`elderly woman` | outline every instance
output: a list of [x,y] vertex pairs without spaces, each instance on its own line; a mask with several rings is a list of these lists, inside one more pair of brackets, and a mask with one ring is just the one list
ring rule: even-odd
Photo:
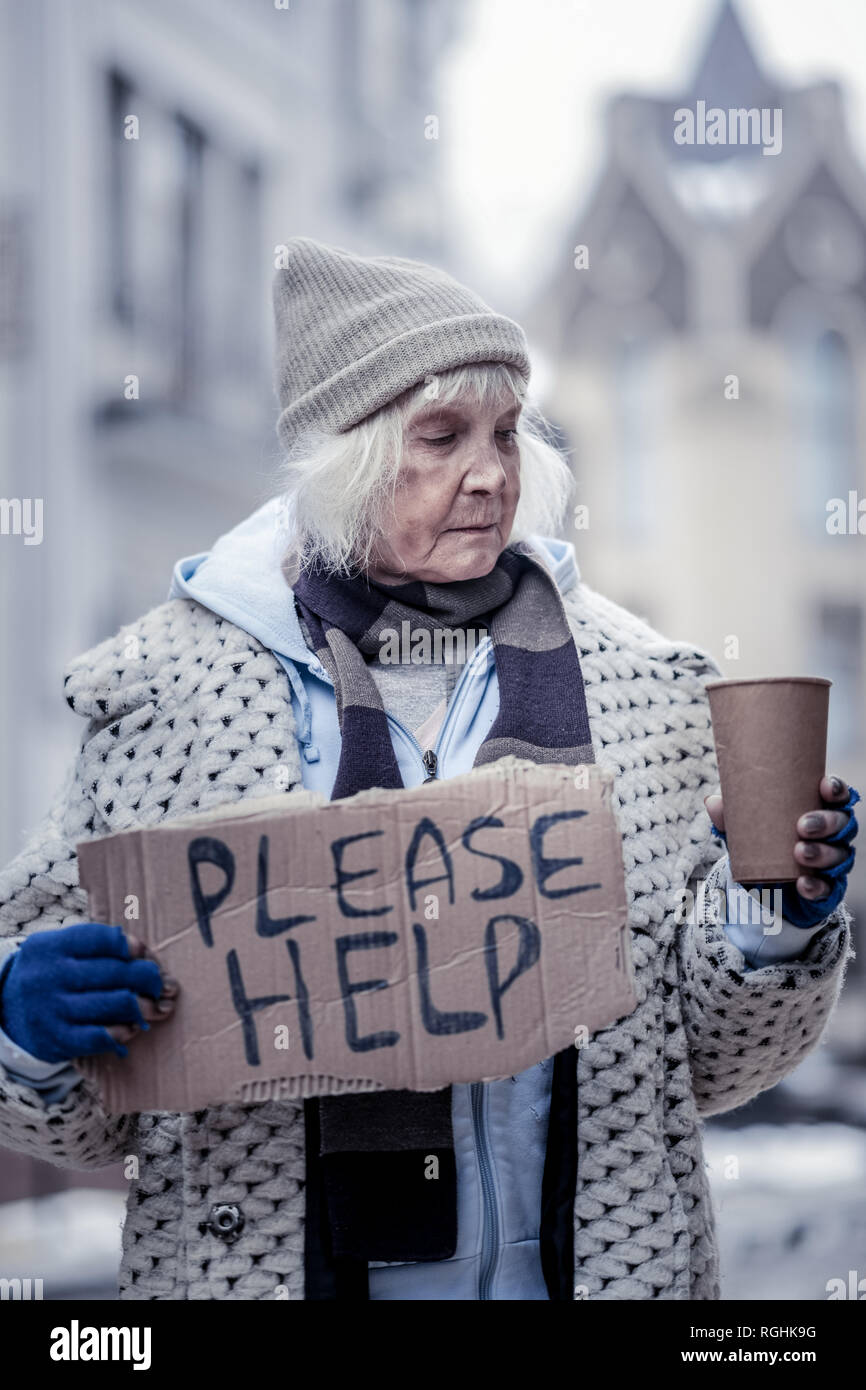
[[[705,653],[665,638],[582,582],[572,546],[555,538],[568,506],[570,472],[526,398],[529,364],[523,331],[441,271],[407,259],[364,257],[298,237],[275,279],[280,436],[287,455],[280,493],[204,554],[178,561],[168,600],[70,664],[64,679],[67,703],[87,721],[79,754],[53,808],[0,878],[0,925],[8,953],[0,977],[0,1140],[7,1146],[71,1168],[100,1167],[126,1158],[130,1184],[120,1277],[120,1297],[136,1299],[718,1299],[718,1257],[700,1134],[701,1117],[736,1108],[789,1073],[818,1042],[838,994],[849,954],[850,916],[842,900],[853,853],[855,793],[839,778],[823,780],[820,805],[798,822],[800,878],[783,890],[784,920],[767,933],[736,906],[754,901],[730,879],[704,682],[719,672]],[[544,763],[599,764],[615,775],[614,809],[621,829],[637,997],[635,1010],[583,1043],[502,1082],[457,1085],[431,1095],[399,1091],[225,1105],[194,1113],[109,1116],[73,1059],[107,1049],[148,1048],[146,1031],[170,1015],[179,988],[119,925],[89,922],[74,851],[77,841],[267,794],[315,789],[333,798],[453,776],[509,753]],[[386,652],[383,632],[472,632],[462,662]],[[439,1182],[418,1182],[418,1154],[440,1157]]]

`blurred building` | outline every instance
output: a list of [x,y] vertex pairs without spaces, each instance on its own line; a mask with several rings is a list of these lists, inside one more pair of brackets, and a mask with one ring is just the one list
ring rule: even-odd
[[42,503],[42,543],[25,540],[28,511],[10,514],[0,538],[0,863],[17,851],[23,830],[43,813],[80,730],[62,701],[61,672],[64,662],[164,598],[174,558],[205,547],[273,491],[278,462],[272,370],[270,293],[277,248],[294,234],[310,235],[358,250],[446,259],[436,138],[430,138],[437,66],[458,25],[457,0],[179,0],[91,0],[84,6],[69,0],[0,0],[0,431],[0,497]]
[[[278,462],[272,368],[271,284],[278,247],[299,233],[372,254],[385,252],[448,261],[434,117],[436,69],[460,22],[455,0],[121,0],[0,0],[0,768],[0,865],[8,862],[45,811],[84,727],[62,700],[64,663],[165,598],[174,559],[203,549],[276,490]],[[3,1153],[0,1198],[62,1187],[68,1175]],[[42,538],[32,522],[42,508]]]
[[[733,4],[719,6],[696,70],[683,91],[663,100],[623,93],[607,109],[605,161],[596,186],[565,236],[557,270],[526,318],[556,366],[547,406],[572,446],[578,488],[574,535],[586,580],[672,637],[693,640],[713,652],[726,676],[818,674],[832,679],[828,766],[866,790],[866,413],[866,176],[848,141],[842,92],[831,80],[796,90],[782,85],[750,44]],[[866,918],[866,862],[852,876],[849,901],[859,918]]]

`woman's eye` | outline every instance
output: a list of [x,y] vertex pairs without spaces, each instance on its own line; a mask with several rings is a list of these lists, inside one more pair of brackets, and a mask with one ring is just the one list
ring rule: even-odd
[[[422,442],[436,446],[446,446],[452,442],[456,436],[454,432],[445,435],[433,437],[424,437]],[[511,429],[496,431],[497,435],[505,440],[508,445],[513,444],[516,439],[517,431],[515,427]]]

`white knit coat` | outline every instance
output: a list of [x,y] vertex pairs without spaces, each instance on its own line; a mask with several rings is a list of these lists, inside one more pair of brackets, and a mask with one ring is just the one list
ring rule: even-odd
[[[714,1218],[701,1142],[701,1117],[737,1108],[787,1075],[819,1041],[838,994],[850,952],[851,915],[842,904],[797,960],[750,971],[719,923],[716,888],[724,881],[724,849],[712,838],[703,799],[718,782],[704,681],[720,674],[706,653],[667,639],[581,582],[563,598],[583,670],[596,761],[616,775],[613,808],[621,827],[637,997],[633,1014],[594,1035],[579,1051],[579,1176],[574,1206],[576,1299],[715,1299],[721,1295]],[[76,842],[225,803],[302,787],[288,679],[274,655],[249,634],[187,598],[163,603],[70,663],[65,674],[66,701],[87,723],[77,758],[48,815],[0,876],[0,934],[16,937],[89,919],[86,897],[78,882]],[[0,1144],[65,1167],[95,1169],[134,1155],[119,1277],[120,1297],[134,1299],[304,1299],[304,1121],[301,1101],[225,1105],[191,1114],[151,1113],[107,1117],[89,1083],[82,1078],[61,1103],[47,1106],[31,1088],[0,1078]],[[239,1203],[246,1219],[240,1237],[229,1243],[207,1224],[215,1204]],[[682,889],[708,881],[693,922],[679,923]]]

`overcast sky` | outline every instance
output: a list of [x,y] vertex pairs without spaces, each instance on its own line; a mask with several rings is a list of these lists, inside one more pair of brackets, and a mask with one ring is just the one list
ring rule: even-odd
[[[503,291],[516,273],[521,279],[520,298],[550,258],[550,238],[584,203],[601,160],[599,116],[606,96],[625,89],[651,93],[676,92],[691,75],[717,12],[717,0],[475,0],[467,15],[465,34],[453,46],[444,74],[440,137],[454,216],[480,286],[490,295]],[[739,0],[738,11],[762,67],[795,85],[829,77],[840,81],[846,94],[852,141],[866,164],[866,0]]]

